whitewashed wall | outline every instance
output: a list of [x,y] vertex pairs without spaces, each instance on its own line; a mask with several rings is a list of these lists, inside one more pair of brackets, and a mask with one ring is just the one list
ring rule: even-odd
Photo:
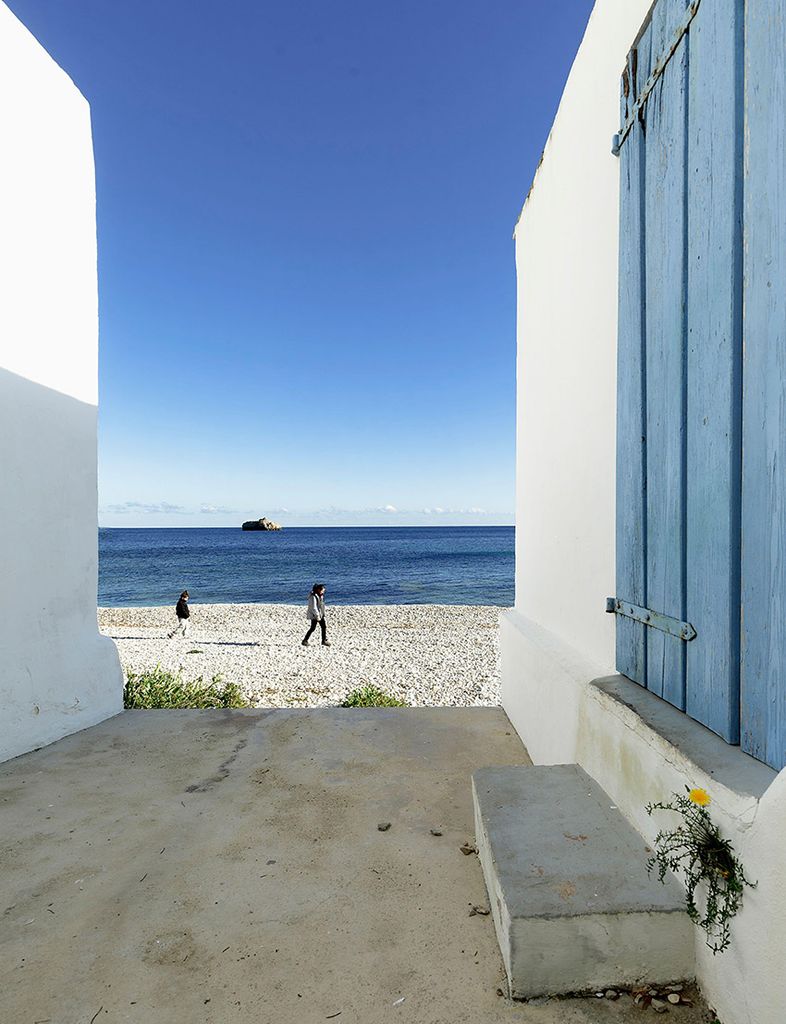
[[115,645],[98,634],[96,619],[97,543],[97,482],[96,463],[98,327],[94,174],[89,106],[70,80],[1,1],[0,6],[0,481],[0,761],[105,719],[122,708],[122,679]]
[[651,5],[651,0],[597,0],[571,73],[540,166],[515,232],[518,285],[518,381],[516,606],[503,620],[501,633],[503,705],[536,763],[578,762],[601,783],[629,820],[650,840],[658,824],[643,813],[646,801],[664,798],[687,783],[705,785],[715,797],[714,816],[743,856],[749,874],[760,881],[734,925],[734,946],[720,957],[711,957],[697,931],[696,971],[707,998],[727,1024],[784,1024],[786,977],[779,966],[786,944],[786,772],[781,773],[761,798],[720,783],[691,760],[690,737],[679,748],[625,707],[589,685],[592,679],[614,672],[614,620],[605,613],[605,598],[615,593],[615,479],[616,365],[619,162],[611,153],[611,140],[619,125],[619,82],[626,55]]
[[[619,161],[611,154],[612,137],[619,127],[619,81],[628,50],[651,5],[651,0],[598,0],[570,74],[540,166],[515,231],[518,278],[518,371],[516,542],[516,605],[502,629],[502,641],[513,652],[502,660],[504,706],[537,761],[571,761],[578,725],[580,683],[614,669],[614,622],[605,612],[605,598],[614,594],[617,276],[619,200]],[[539,673],[558,663],[548,685],[560,699],[555,701],[535,683]],[[533,705],[540,707],[536,728],[531,729]],[[529,657],[527,673],[519,671]]]

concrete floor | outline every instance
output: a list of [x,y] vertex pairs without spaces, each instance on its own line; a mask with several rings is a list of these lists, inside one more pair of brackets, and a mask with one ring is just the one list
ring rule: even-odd
[[[345,1024],[397,1021],[413,1024],[591,1024],[642,1019],[630,1001],[572,1000],[536,1005],[515,1004],[495,994],[504,977],[490,917],[468,916],[470,905],[487,903],[479,862],[458,849],[473,833],[469,773],[479,766],[524,763],[527,757],[501,709],[456,709],[130,712],[0,767],[0,1022],[72,1024],[131,1022],[150,1024],[309,1024],[330,1019]],[[676,1009],[669,1019],[689,1024],[707,1019],[702,1010]],[[376,829],[381,820],[393,823],[386,833]]]

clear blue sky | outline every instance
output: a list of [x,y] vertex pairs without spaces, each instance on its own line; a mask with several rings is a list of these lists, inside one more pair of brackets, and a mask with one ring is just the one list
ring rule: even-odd
[[9,5],[76,82],[91,104],[97,169],[101,335],[100,503],[103,526],[236,525],[241,518],[269,514],[286,523],[512,522],[514,477],[515,273],[511,232],[533,174],[592,5],[591,0],[277,0],[9,0]]

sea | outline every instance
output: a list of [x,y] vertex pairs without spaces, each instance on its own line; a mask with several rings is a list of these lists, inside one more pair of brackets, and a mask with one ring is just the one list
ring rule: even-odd
[[157,606],[174,604],[181,591],[187,588],[193,603],[303,603],[314,582],[326,583],[329,604],[391,604],[512,605],[514,598],[514,527],[354,527],[286,528],[278,532],[244,532],[239,528],[99,529],[99,606]]

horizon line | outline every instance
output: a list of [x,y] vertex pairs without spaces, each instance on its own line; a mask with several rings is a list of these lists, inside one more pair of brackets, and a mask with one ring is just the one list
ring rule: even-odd
[[[281,530],[314,529],[456,529],[515,528],[515,523],[451,524],[389,524],[322,524],[281,526]],[[256,531],[243,531],[242,526],[218,526],[196,525],[166,526],[129,526],[103,525],[98,523],[98,529],[135,529],[158,530],[191,529],[236,530],[243,532],[270,533],[282,532],[277,530],[269,531],[260,530]]]

